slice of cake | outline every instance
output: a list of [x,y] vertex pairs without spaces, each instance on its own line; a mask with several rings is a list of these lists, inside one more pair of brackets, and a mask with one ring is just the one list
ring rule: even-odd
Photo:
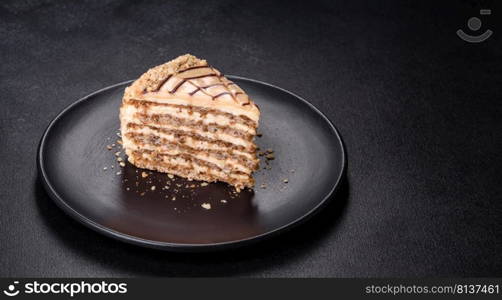
[[177,175],[189,179],[226,182],[240,189],[254,186],[252,174],[258,167],[259,162],[254,141],[260,113],[257,105],[252,102],[244,91],[205,61],[188,54],[149,70],[130,86],[126,88],[120,111],[121,130],[124,148],[129,162],[138,167]]

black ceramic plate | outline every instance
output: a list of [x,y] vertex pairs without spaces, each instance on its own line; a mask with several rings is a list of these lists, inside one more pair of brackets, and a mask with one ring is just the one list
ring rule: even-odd
[[[200,251],[239,245],[265,238],[298,224],[319,210],[330,198],[340,182],[345,166],[345,157],[342,142],[334,126],[320,111],[303,99],[283,89],[257,81],[229,75],[260,106],[261,112],[259,131],[264,135],[256,140],[260,149],[274,149],[275,158],[267,165],[262,157],[261,169],[255,174],[256,184],[254,191],[246,190],[236,195],[233,188],[223,183],[212,183],[206,186],[177,177],[171,179],[165,174],[139,169],[128,163],[123,167],[119,166],[115,153],[122,149],[116,141],[119,126],[118,111],[124,89],[130,82],[121,83],[98,91],[72,104],[57,116],[48,127],[41,140],[37,159],[41,178],[49,194],[66,213],[91,228],[112,237],[138,245],[177,251]],[[141,177],[142,171],[147,171],[148,177]],[[202,204],[210,204],[210,209],[203,208]],[[111,151],[106,146],[114,146]]]

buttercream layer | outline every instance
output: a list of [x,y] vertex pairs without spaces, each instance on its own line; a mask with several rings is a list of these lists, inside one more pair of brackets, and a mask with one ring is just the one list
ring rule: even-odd
[[[241,139],[226,136],[226,139],[218,139],[210,137],[203,132],[197,132],[195,131],[158,127],[133,123],[128,123],[121,131],[126,134],[132,131],[139,133],[156,135],[163,138],[173,140],[180,144],[186,144],[189,139],[191,143],[193,141],[200,142],[208,142],[208,144],[213,144],[218,146],[221,148],[219,149],[228,148],[242,152],[246,152],[252,155],[256,150],[256,146],[251,142],[247,142],[243,144]],[[126,143],[124,147],[128,147]]]
[[122,125],[132,123],[144,125],[148,125],[154,127],[172,129],[177,129],[185,131],[195,132],[203,136],[208,138],[226,141],[247,147],[247,145],[253,142],[254,134],[249,133],[250,130],[246,131],[228,126],[224,126],[203,118],[192,115],[185,116],[178,116],[175,112],[158,114],[139,111],[134,108],[130,108],[129,106],[124,106],[121,111],[121,119]]
[[181,156],[170,156],[147,151],[134,151],[127,148],[126,153],[130,162],[138,167],[143,168],[160,171],[160,172],[169,173],[191,179],[209,181],[222,181],[230,183],[238,188],[251,187],[254,185],[254,181],[252,177],[248,175],[235,172],[231,174],[227,174],[223,172],[218,168],[208,163],[193,160],[193,159]]
[[172,156],[179,155],[189,155],[194,158],[214,164],[223,170],[227,173],[238,171],[248,174],[250,174],[257,169],[257,162],[246,159],[238,155],[229,155],[225,153],[223,154],[205,149],[199,150],[177,144],[175,142],[152,135],[147,135],[131,132],[126,135],[133,143],[129,149],[135,151],[146,150],[159,153],[160,154],[167,154]]
[[124,148],[134,148],[137,141],[131,139],[131,135],[136,135],[140,134],[146,136],[153,136],[167,143],[167,142],[175,144],[181,147],[187,146],[193,149],[207,151],[224,154],[239,156],[251,162],[258,162],[255,152],[247,152],[232,148],[218,142],[207,141],[205,140],[200,140],[195,137],[189,136],[185,136],[181,138],[172,133],[161,133],[144,129],[145,130],[123,131],[123,144]]
[[229,126],[222,126],[215,123],[207,123],[202,121],[202,119],[197,120],[193,120],[182,118],[178,118],[177,116],[169,114],[151,114],[135,113],[131,119],[131,123],[137,123],[157,127],[167,127],[172,126],[189,128],[195,131],[202,132],[207,132],[215,134],[223,134],[248,141],[252,141],[255,135]]
[[193,106],[189,105],[188,102],[180,102],[184,104],[166,103],[144,100],[130,99],[123,102],[122,108],[129,110],[135,109],[139,111],[161,114],[166,114],[173,113],[188,118],[192,116],[205,119],[209,122],[214,122],[222,126],[235,125],[239,126],[239,129],[246,130],[254,130],[257,126],[257,122],[243,115],[229,113],[213,107],[211,108],[207,107]]
[[244,153],[230,149],[225,149],[217,150],[205,148],[196,148],[186,144],[180,144],[173,140],[155,135],[151,135],[135,132],[128,132],[125,137],[128,141],[130,146],[129,149],[138,150],[142,149],[142,148],[159,152],[160,153],[174,151],[177,153],[187,153],[207,156],[218,160],[227,161],[233,164],[238,164],[253,171],[257,170],[259,164],[259,160],[248,153]]

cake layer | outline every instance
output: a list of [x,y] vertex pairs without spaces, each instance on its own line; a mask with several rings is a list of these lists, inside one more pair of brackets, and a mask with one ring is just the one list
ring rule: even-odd
[[158,122],[143,122],[139,119],[131,119],[127,124],[127,130],[132,129],[130,128],[137,129],[139,125],[139,127],[144,128],[155,130],[161,130],[164,132],[171,132],[175,131],[180,134],[187,135],[192,135],[194,134],[209,140],[221,141],[229,143],[249,149],[254,146],[253,141],[253,137],[247,138],[237,137],[234,135],[230,135],[224,131],[231,131],[231,127],[225,130],[218,130],[215,127],[216,131],[203,130],[209,128],[181,125],[177,125],[173,122],[161,124]]
[[125,133],[132,132],[157,135],[157,136],[183,144],[187,143],[187,139],[206,142],[217,145],[221,147],[225,147],[252,154],[256,151],[256,147],[253,143],[248,141],[244,142],[240,139],[229,136],[221,135],[217,138],[205,132],[168,128],[163,128],[133,123],[127,123],[121,131]]
[[144,151],[134,151],[127,149],[126,152],[131,163],[139,167],[172,174],[191,179],[209,181],[222,181],[230,183],[238,188],[251,187],[254,185],[254,181],[252,177],[248,175],[236,172],[229,174],[222,172],[219,168],[207,163],[201,163],[192,159],[180,156],[171,156],[158,154],[154,152]]
[[215,133],[207,131],[200,130],[196,128],[188,126],[177,126],[173,124],[165,124],[158,126],[129,122],[127,125],[128,128],[136,128],[140,127],[164,132],[168,133],[170,132],[174,132],[180,135],[192,136],[195,135],[211,141],[220,141],[232,144],[236,146],[243,147],[246,149],[252,149],[254,146],[253,142],[248,140],[229,135],[225,133]]
[[257,127],[257,123],[251,119],[243,115],[233,114],[216,109],[213,107],[208,107],[192,106],[187,103],[182,104],[166,103],[161,103],[145,100],[129,99],[124,102],[124,108],[129,110],[133,107],[139,111],[160,114],[179,114],[185,118],[189,118],[192,116],[205,119],[210,122],[213,122],[223,126],[233,125],[242,126],[241,130],[253,130]]
[[224,170],[230,170],[239,171],[250,175],[257,167],[256,163],[247,159],[239,160],[242,157],[226,155],[226,158],[222,158],[223,156],[218,153],[210,152],[206,150],[195,150],[188,147],[182,147],[178,144],[172,143],[157,136],[150,135],[150,136],[132,133],[127,133],[128,137],[134,144],[128,148],[134,151],[145,150],[156,152],[160,154],[166,154],[174,156],[177,155],[189,155],[190,157],[205,161],[213,164]]
[[246,173],[250,173],[251,171],[255,171],[258,167],[259,162],[257,158],[251,159],[241,154],[238,154],[229,150],[224,150],[198,149],[185,145],[180,144],[154,135],[147,135],[134,132],[130,132],[126,134],[127,139],[131,142],[128,148],[134,150],[145,149],[162,153],[166,153],[174,155],[180,153],[188,153],[198,158],[214,163],[223,168],[227,164],[233,165],[240,170]]
[[204,119],[192,120],[184,118],[180,118],[175,115],[169,114],[161,114],[135,113],[130,120],[131,123],[137,123],[157,127],[169,127],[174,126],[179,127],[190,128],[197,131],[215,133],[220,133],[247,141],[252,141],[256,135],[235,128],[230,126],[223,126],[215,123],[203,122]]
[[152,134],[143,132],[131,131],[123,131],[123,144],[124,148],[130,148],[135,146],[136,141],[132,140],[131,137],[135,135],[154,136],[158,139],[160,139],[165,143],[171,143],[178,146],[183,147],[188,147],[192,149],[199,150],[224,154],[238,156],[251,162],[257,162],[256,153],[254,152],[246,152],[231,148],[220,144],[207,141],[198,140],[194,138],[189,136],[183,137],[183,143],[179,143],[180,139],[173,134]]
[[[209,109],[213,109],[221,111],[221,112],[239,116],[244,116],[255,122],[257,122],[259,116],[259,112],[252,112],[245,110],[242,106],[238,106],[226,104],[220,104],[216,105],[213,100],[207,99],[200,99],[195,97],[189,96],[174,96],[167,93],[158,92],[154,94],[147,94],[143,95],[142,99],[153,103],[162,104],[187,105]],[[257,106],[255,110],[258,110]]]

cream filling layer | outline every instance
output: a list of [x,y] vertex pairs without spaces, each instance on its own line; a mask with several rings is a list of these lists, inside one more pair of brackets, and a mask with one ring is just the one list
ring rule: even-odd
[[187,154],[195,158],[214,164],[223,170],[224,173],[229,174],[233,171],[239,171],[250,175],[253,171],[249,168],[240,164],[237,160],[233,159],[220,160],[212,156],[205,154],[191,154],[175,149],[162,149],[162,147],[155,146],[151,144],[147,144],[140,146],[133,144],[129,149],[138,151],[145,150],[156,151],[157,153],[164,154],[172,155]]
[[146,110],[139,108],[137,108],[133,105],[128,104],[124,104],[122,108],[122,117],[131,119],[134,118],[135,113],[158,114],[160,115],[164,114],[168,114],[173,116],[179,118],[185,119],[191,121],[201,121],[207,125],[213,123],[222,126],[231,126],[234,128],[253,135],[256,135],[256,130],[252,127],[245,124],[236,122],[229,119],[228,117],[220,115],[216,115],[209,113],[203,116],[198,112],[193,112],[189,113],[189,108],[183,109],[178,108],[170,106],[163,106],[159,105],[149,106]]
[[[193,169],[194,173],[209,174],[219,178],[224,179],[230,177],[238,180],[247,181],[249,180],[249,176],[241,174],[227,174],[218,170],[212,169],[206,166],[200,165],[196,163],[188,161],[180,157],[172,157],[164,156],[162,158],[162,162],[172,165],[178,165],[186,168]],[[154,163],[154,156],[148,153],[141,153],[141,157]],[[132,164],[134,164],[134,158],[130,149],[127,149],[126,152]],[[164,165],[160,167],[165,167]]]
[[205,138],[213,140],[218,140],[230,143],[235,145],[244,147],[246,149],[250,149],[254,146],[252,142],[223,133],[216,133],[206,132],[199,130],[186,126],[164,125],[160,127],[155,126],[149,127],[140,123],[136,123],[132,120],[123,119],[123,122],[126,122],[128,124],[133,124],[143,127],[140,129],[131,129],[133,128],[126,129],[126,132],[133,130],[137,131],[140,130],[150,130],[150,132],[162,133],[162,129],[169,130],[179,130],[183,131],[187,133],[196,134]]
[[[178,139],[172,134],[161,132],[157,130],[154,130],[148,127],[145,127],[133,130],[122,128],[123,148],[130,148],[135,146],[133,142],[127,137],[127,133],[139,133],[147,135],[154,135],[172,142],[179,144]],[[209,149],[219,151],[226,151],[229,149],[227,147],[223,146],[210,142],[197,140],[189,136],[184,136],[185,141],[183,144],[189,147],[200,150]],[[250,153],[237,150],[231,150],[236,154],[242,155],[246,157],[251,160],[257,159]]]
[[214,101],[209,97],[187,96],[185,99],[180,96],[173,96],[166,92],[158,92],[156,93],[148,93],[138,100],[143,99],[149,101],[163,103],[182,105],[189,105],[206,108],[221,110],[221,111],[236,115],[242,115],[246,116],[252,120],[258,122],[260,113],[258,109],[252,104],[243,107],[242,104],[232,101]]

